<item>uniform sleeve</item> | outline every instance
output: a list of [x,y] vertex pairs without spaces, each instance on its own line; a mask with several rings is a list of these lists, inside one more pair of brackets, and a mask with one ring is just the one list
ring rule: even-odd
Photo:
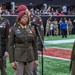
[[6,51],[8,51],[8,41],[9,29],[10,24],[8,20],[7,19],[6,26]]
[[13,28],[10,28],[9,30],[8,43],[8,49],[9,55],[9,59],[11,63],[14,62],[14,33]]

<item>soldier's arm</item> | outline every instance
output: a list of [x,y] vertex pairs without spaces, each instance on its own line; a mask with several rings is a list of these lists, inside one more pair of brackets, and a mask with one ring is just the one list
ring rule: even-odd
[[10,28],[9,30],[8,43],[8,49],[9,55],[9,59],[11,63],[14,62],[14,41],[15,43],[14,38],[15,35],[14,34],[13,28]]
[[8,20],[6,22],[6,50],[8,53],[8,41],[9,29],[10,24]]

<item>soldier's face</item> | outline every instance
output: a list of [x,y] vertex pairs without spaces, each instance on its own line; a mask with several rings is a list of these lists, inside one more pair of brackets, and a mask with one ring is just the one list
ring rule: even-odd
[[22,25],[26,25],[28,22],[28,16],[27,15],[23,15],[21,18],[20,22]]

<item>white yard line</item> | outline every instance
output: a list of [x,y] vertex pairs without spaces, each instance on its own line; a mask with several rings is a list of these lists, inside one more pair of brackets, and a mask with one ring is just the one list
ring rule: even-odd
[[[70,61],[70,59],[63,58],[51,56],[45,55],[42,56],[45,57],[56,59],[68,61]],[[45,49],[49,49],[54,48],[67,50],[71,50],[73,49],[65,48],[55,47],[52,47],[48,48]],[[41,56],[40,54],[39,56]]]
[[[44,55],[42,56],[45,57],[56,59],[68,61],[70,61],[70,59],[63,58],[57,57],[50,56]],[[39,56],[41,56],[40,54]]]
[[69,39],[65,40],[56,40],[48,41],[44,41],[45,46],[46,45],[51,44],[58,44],[69,43],[73,43],[75,40],[75,39]]
[[60,49],[69,50],[73,50],[69,48],[65,48],[57,47],[47,47],[49,48],[45,48],[48,49],[55,48]]

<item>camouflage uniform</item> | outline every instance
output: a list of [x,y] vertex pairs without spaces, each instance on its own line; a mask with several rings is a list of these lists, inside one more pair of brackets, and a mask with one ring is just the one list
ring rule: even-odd
[[70,35],[69,34],[68,25],[68,22],[66,18],[64,18],[64,20],[67,25],[67,29],[66,34]]
[[50,33],[50,31],[49,33],[50,29],[49,30],[51,22],[50,17],[47,21],[46,26],[46,36],[51,34]]
[[53,22],[54,24],[54,35],[57,36],[58,34],[58,22],[56,18]]
[[62,17],[59,21],[58,28],[58,34],[61,35],[60,24],[62,21]]
[[68,24],[68,28],[69,34],[71,34],[73,26],[71,19],[69,17]]
[[6,64],[6,58],[5,53],[7,50],[8,38],[9,26],[9,22],[6,18],[0,17],[0,65],[1,75],[6,75],[6,70],[5,72]]

